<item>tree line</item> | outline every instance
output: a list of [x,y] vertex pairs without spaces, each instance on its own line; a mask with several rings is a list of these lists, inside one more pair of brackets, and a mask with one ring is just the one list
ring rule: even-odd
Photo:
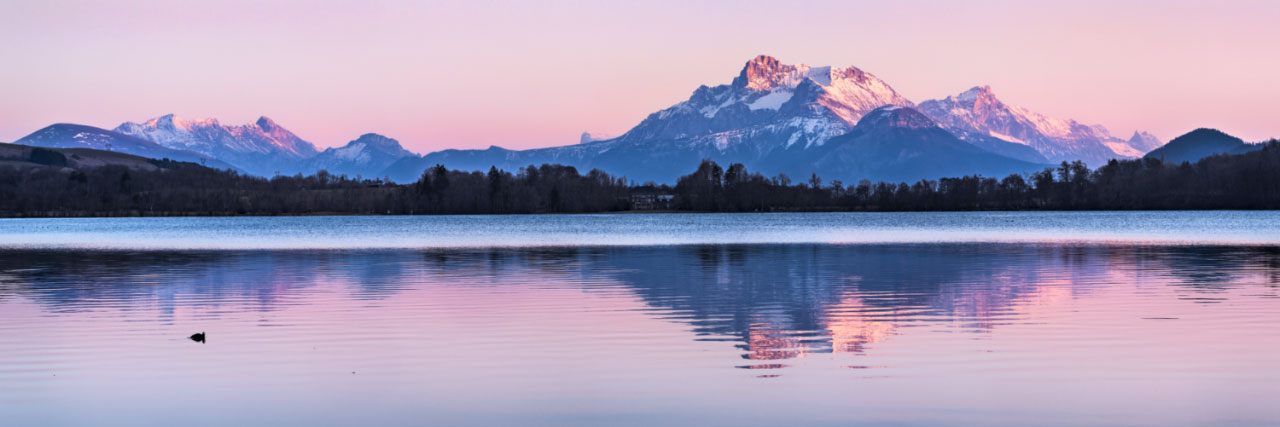
[[155,168],[150,170],[114,165],[77,169],[63,167],[67,162],[42,158],[40,163],[30,160],[23,166],[0,165],[0,215],[15,217],[84,216],[291,215],[326,214],[454,214],[596,212],[626,210],[628,189],[624,180],[594,169],[583,176],[574,167],[555,165],[530,166],[513,173],[492,169],[488,173],[448,170],[440,165],[427,170],[417,182],[401,186],[385,180],[334,175],[322,170],[312,175],[280,176],[265,178],[165,159],[149,161]]
[[785,175],[766,177],[758,173],[749,173],[742,164],[734,164],[725,169],[711,161],[704,161],[694,173],[680,178],[675,189],[677,208],[682,210],[728,212],[790,210],[895,211],[1052,210],[1169,210],[1192,209],[1280,209],[1280,142],[1272,140],[1258,150],[1236,155],[1209,156],[1194,163],[1166,163],[1158,159],[1112,160],[1097,169],[1090,169],[1082,161],[1067,162],[1029,174],[1012,174],[1003,178],[985,177],[977,175],[898,183],[862,181],[848,186],[838,180],[824,183],[816,174],[796,185]]
[[679,177],[675,185],[629,184],[626,180],[595,169],[583,174],[571,166],[546,164],[525,167],[513,172],[492,168],[487,172],[450,170],[440,165],[427,169],[415,183],[405,184],[319,172],[315,174],[264,178],[164,159],[148,161],[154,168],[133,168],[117,165],[71,169],[57,151],[33,149],[29,158],[0,160],[0,215],[14,217],[86,216],[279,215],[338,214],[500,214],[609,212],[631,210],[633,194],[672,194],[670,210],[702,212],[807,211],[947,211],[996,210],[1280,209],[1280,143],[1273,141],[1261,149],[1242,154],[1212,156],[1193,163],[1167,164],[1157,159],[1113,160],[1094,170],[1079,162],[1068,162],[1030,174],[1016,174],[1001,178],[969,176],[905,183],[824,181],[815,174],[800,183],[783,174],[768,177],[735,163],[726,168],[706,159],[691,174]]

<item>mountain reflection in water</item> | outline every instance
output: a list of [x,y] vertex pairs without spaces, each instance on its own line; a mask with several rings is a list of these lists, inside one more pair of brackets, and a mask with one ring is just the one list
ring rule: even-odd
[[[1026,377],[1061,385],[1100,376],[1128,391],[1150,380],[1168,387],[1194,388],[1208,376],[1223,374],[1244,394],[1276,390],[1275,349],[1280,313],[1280,251],[1269,247],[977,244],[651,246],[647,247],[574,247],[485,250],[223,251],[4,251],[0,259],[0,343],[16,351],[0,354],[0,409],[35,403],[25,415],[32,421],[48,421],[38,411],[58,407],[52,375],[91,377],[94,364],[82,360],[118,357],[129,360],[100,362],[124,370],[176,356],[166,343],[143,355],[107,340],[163,341],[203,330],[218,338],[198,351],[239,344],[244,355],[261,345],[254,357],[212,363],[273,363],[299,370],[312,357],[278,351],[267,344],[276,339],[319,348],[353,346],[342,362],[394,368],[374,381],[389,389],[419,382],[463,389],[452,398],[466,401],[465,385],[502,372],[511,383],[488,404],[537,397],[540,381],[574,375],[571,391],[623,398],[628,395],[616,376],[689,372],[704,389],[770,387],[798,373],[806,381],[791,387],[837,392],[850,380],[931,381],[938,387],[978,376],[1015,392]],[[1001,418],[1001,404],[972,401],[943,387],[932,404],[896,400],[898,411],[921,405],[944,411],[964,407],[968,422],[1015,423],[1042,416],[1032,404],[1019,418]],[[1125,409],[1088,407],[1090,400],[1063,390],[1084,405],[1061,420],[1084,424],[1109,410],[1140,419],[1147,407]],[[1277,414],[1265,405],[1233,402],[1233,421],[1266,421]],[[240,384],[270,388],[277,382],[309,382],[266,370],[240,378]],[[703,351],[720,368],[659,363],[660,357]],[[64,351],[35,337],[38,333],[83,338],[86,349]],[[560,413],[508,413],[547,421],[598,420],[563,407]],[[695,410],[678,411],[660,401],[642,411],[670,411],[667,421],[696,422]],[[137,385],[160,392],[174,388],[162,374]],[[648,359],[600,361],[601,354],[645,354]],[[491,359],[495,345],[526,359]],[[674,324],[685,342],[660,340],[671,328]],[[891,396],[904,392],[891,384],[873,392]],[[443,375],[445,360],[468,362]],[[1216,347],[1181,354],[1184,344]],[[1153,400],[1171,406],[1186,395]],[[424,407],[396,407],[406,417]],[[640,373],[616,374],[617,366],[629,366]],[[1177,343],[1176,336],[1213,341]],[[747,374],[747,385],[736,382],[734,372]],[[799,408],[792,420],[806,421],[807,413]],[[864,419],[871,412],[828,421]],[[611,415],[609,401],[594,410]],[[844,380],[829,379],[832,372],[846,372]],[[812,407],[826,407],[823,398],[813,398]],[[580,316],[600,323],[574,323]],[[1200,421],[1220,419],[1211,411]]]

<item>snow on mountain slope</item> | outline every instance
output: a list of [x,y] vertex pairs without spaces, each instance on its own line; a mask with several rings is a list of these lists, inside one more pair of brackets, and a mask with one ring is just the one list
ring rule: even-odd
[[205,118],[185,120],[172,114],[168,114],[140,123],[126,122],[117,127],[114,131],[150,140],[168,146],[180,146],[200,152],[210,152],[221,147],[243,152],[272,153],[282,153],[301,158],[314,156],[317,152],[314,145],[296,136],[267,117],[261,117],[254,123],[222,126],[217,119]]
[[267,117],[260,117],[256,122],[242,125],[222,125],[216,119],[204,118],[185,120],[172,114],[168,114],[148,120],[142,123],[126,122],[116,128],[115,132],[145,139],[170,148],[193,151],[224,160],[254,174],[268,176],[276,172],[289,173],[302,170],[298,161],[314,157],[318,152],[313,144],[300,138]]
[[1141,132],[1135,131],[1131,138],[1127,141],[1127,145],[1142,153],[1146,153],[1161,147],[1164,143],[1158,138],[1147,132]]
[[[697,88],[689,99],[652,114],[618,139],[636,142],[660,139],[683,139],[692,144],[703,144],[727,148],[742,141],[750,143],[764,135],[777,136],[789,146],[802,141],[802,147],[818,146],[831,137],[847,132],[863,114],[883,105],[914,105],[880,79],[855,67],[811,67],[804,64],[788,65],[768,56],[761,55],[747,62],[739,74],[730,84]],[[777,141],[771,141],[765,145],[775,145]]]
[[1137,149],[1130,145],[1125,141],[1114,140],[1102,141],[1107,147],[1117,154],[1124,157],[1140,157],[1145,153]]
[[366,178],[381,178],[380,173],[394,162],[406,157],[417,157],[415,154],[403,148],[397,140],[373,133],[369,133],[361,136],[342,147],[326,149],[307,162],[307,169],[312,171],[325,170],[333,174],[345,174],[351,176],[362,176]]
[[616,137],[616,135],[597,132],[585,131],[580,135],[579,143],[586,143],[598,141],[611,139]]
[[780,171],[776,166],[849,131],[865,113],[885,105],[910,106],[914,105],[877,77],[855,67],[813,67],[803,64],[784,64],[772,57],[762,55],[748,61],[730,84],[698,87],[686,100],[651,114],[636,126],[617,138],[581,143],[570,146],[517,151],[494,147],[487,150],[448,150],[429,154],[423,158],[401,160],[388,171],[398,181],[416,179],[423,169],[436,163],[467,169],[488,169],[491,164],[509,170],[542,162],[567,164],[581,168],[599,168],[640,181],[651,180],[668,181],[695,168],[702,158],[712,158],[723,163],[740,162],[762,172]]
[[[789,65],[767,56],[759,56],[747,62],[737,77],[728,84],[698,87],[688,99],[649,115],[641,123],[617,138],[559,147],[525,150],[508,150],[493,146],[486,150],[445,150],[417,158],[404,158],[389,166],[386,173],[400,183],[415,180],[427,166],[441,164],[458,169],[485,170],[492,166],[508,170],[545,163],[559,163],[574,166],[583,171],[598,168],[637,182],[653,181],[670,182],[694,169],[702,159],[712,159],[722,164],[743,163],[748,169],[769,175],[784,173],[801,178],[815,172],[827,179],[855,180],[937,177],[942,172],[999,174],[1043,168],[1047,160],[1030,147],[983,135],[973,137],[972,143],[960,140],[914,109],[912,104],[882,80],[855,67],[811,67],[803,64]],[[846,135],[860,127],[864,135],[852,141]],[[838,140],[845,141],[838,147],[828,146]]]
[[1033,147],[1051,161],[1083,160],[1092,165],[1098,165],[1112,158],[1141,156],[1141,152],[1128,145],[1126,141],[1113,137],[1104,126],[1082,124],[1073,120],[1052,118],[1017,106],[1007,104],[996,97],[989,86],[980,86],[943,99],[923,101],[919,105],[920,111],[963,138],[967,134],[980,134]]
[[18,140],[14,144],[51,148],[87,148],[124,153],[154,159],[167,159],[196,163],[219,169],[235,169],[232,165],[200,153],[166,147],[151,141],[95,127],[83,125],[61,123],[48,126]]

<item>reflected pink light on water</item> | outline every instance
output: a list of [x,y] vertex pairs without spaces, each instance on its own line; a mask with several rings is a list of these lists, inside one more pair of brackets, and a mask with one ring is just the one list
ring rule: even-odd
[[[300,419],[404,421],[427,415],[453,421],[567,420],[566,416],[631,413],[638,405],[678,424],[703,419],[818,420],[866,421],[914,416],[926,424],[1023,424],[1052,414],[1072,425],[1123,420],[1152,424],[1273,419],[1279,415],[1264,397],[1276,390],[1277,288],[1280,279],[1273,253],[1264,249],[985,245],[809,246],[608,248],[539,250],[318,252],[9,254],[0,267],[0,406],[21,419],[128,423],[123,407],[159,420],[180,419],[173,400],[199,399],[221,408],[213,419],[232,423],[250,416],[311,408]],[[198,330],[209,333],[205,345],[185,339]],[[55,410],[73,404],[82,410],[74,413]]]

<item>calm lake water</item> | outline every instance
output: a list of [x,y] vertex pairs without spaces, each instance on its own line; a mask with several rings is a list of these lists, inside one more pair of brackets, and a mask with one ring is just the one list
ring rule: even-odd
[[[1163,213],[1015,213],[624,215],[0,220],[0,424],[7,425],[567,425],[844,425],[852,423],[907,425],[1277,425],[1280,415],[1280,212],[1167,212]],[[203,345],[186,337],[206,331]]]

